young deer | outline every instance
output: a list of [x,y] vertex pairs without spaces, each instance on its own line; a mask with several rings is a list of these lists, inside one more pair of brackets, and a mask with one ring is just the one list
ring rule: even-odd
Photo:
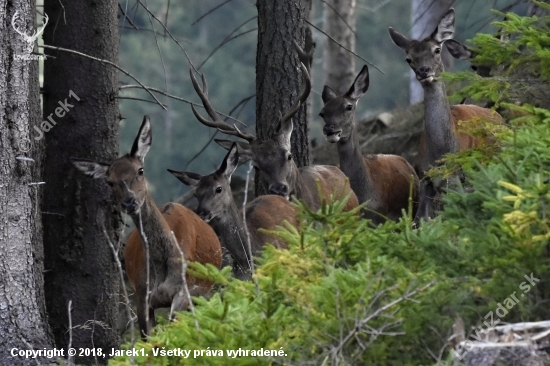
[[[154,309],[171,306],[171,319],[174,311],[186,310],[191,300],[185,291],[182,273],[182,261],[181,250],[186,261],[197,261],[204,264],[211,264],[219,268],[222,260],[220,243],[213,229],[191,211],[183,206],[175,203],[168,203],[159,210],[148,191],[143,169],[145,157],[151,145],[152,135],[149,118],[145,116],[130,153],[108,164],[79,159],[71,159],[76,168],[88,176],[98,179],[106,179],[113,190],[115,199],[121,206],[122,210],[132,218],[136,227],[129,237],[124,254],[127,275],[136,293],[138,322],[142,337],[146,337],[155,324]],[[186,273],[186,282],[191,296],[206,295],[214,285],[210,281],[192,277]],[[147,278],[146,251],[147,246],[149,254],[149,279]],[[149,294],[147,303],[147,289]]]
[[[275,133],[270,139],[263,141],[224,122],[213,109],[208,99],[206,81],[203,76],[203,89],[200,88],[191,70],[190,72],[192,83],[212,121],[202,117],[192,105],[192,110],[198,120],[206,126],[216,128],[225,134],[237,136],[248,142],[238,142],[242,160],[251,159],[260,173],[268,182],[270,193],[289,199],[294,196],[312,210],[318,210],[321,206],[323,199],[328,199],[332,195],[334,199],[340,200],[349,195],[350,196],[345,209],[350,210],[358,206],[357,198],[351,189],[347,178],[341,170],[334,166],[315,165],[298,168],[292,158],[290,141],[293,128],[292,116],[297,112],[301,104],[305,102],[311,89],[311,83],[305,66],[301,64],[302,72],[304,76],[304,86],[298,99],[285,115],[279,119]],[[233,141],[216,141],[225,148],[229,149]]]
[[[449,106],[446,96],[446,89],[444,83],[438,79],[443,69],[441,50],[443,43],[453,38],[455,13],[452,7],[441,19],[432,34],[423,40],[411,40],[390,27],[389,32],[394,43],[406,52],[406,59],[424,89],[424,97],[425,127],[421,139],[419,149],[419,169],[424,172],[437,165],[436,162],[446,154],[474,147],[479,143],[479,139],[457,132],[456,128],[459,121],[467,121],[477,117],[499,122],[503,119],[499,114],[491,110],[473,105],[461,105]],[[441,185],[431,181],[428,177],[424,177],[421,184],[419,208],[417,214],[417,218],[429,219],[433,214],[433,200],[441,191]]]
[[324,105],[320,113],[325,123],[323,132],[330,143],[337,143],[341,169],[349,178],[351,186],[361,204],[368,201],[367,210],[364,214],[375,223],[380,223],[386,217],[396,220],[402,215],[402,210],[407,210],[409,206],[409,198],[412,183],[412,199],[416,209],[419,181],[413,167],[402,157],[395,155],[362,155],[356,131],[355,110],[358,100],[367,92],[369,85],[369,73],[368,68],[365,64],[348,91],[344,94],[338,96],[336,92],[328,86],[325,86],[322,95]]
[[[246,229],[241,210],[237,209],[230,186],[231,177],[238,165],[239,158],[237,146],[234,142],[218,170],[213,173],[203,176],[190,172],[180,172],[168,169],[171,173],[183,183],[195,188],[195,195],[198,200],[197,214],[206,222],[210,224],[221,239],[222,244],[229,252],[233,259],[233,274],[240,279],[250,279],[249,269],[251,260],[256,257],[266,243],[270,243],[280,248],[287,248],[287,243],[279,237],[260,232],[259,229],[272,230],[282,225],[285,220],[297,227],[296,213],[297,209],[281,196],[271,195],[260,196],[247,204],[245,209],[246,223]],[[247,239],[249,235],[252,253],[248,252]]]

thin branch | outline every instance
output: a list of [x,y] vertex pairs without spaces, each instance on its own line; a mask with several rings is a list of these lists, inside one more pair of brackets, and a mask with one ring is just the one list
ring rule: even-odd
[[[152,12],[150,11],[148,7],[147,0],[145,0],[145,6],[140,0],[140,4],[146,9],[151,26],[154,32],[154,37],[158,52],[159,52],[160,59],[162,64],[164,76],[164,80],[166,89],[168,89],[167,83],[166,66],[162,54],[156,33],[156,30],[153,23],[151,16]],[[165,29],[165,33],[166,31],[166,27],[164,27]]]
[[119,3],[118,2],[118,6],[124,17],[134,29],[139,30],[139,29],[133,22],[126,13],[122,7],[123,6]]
[[[171,1],[172,0],[168,0],[167,5],[165,16],[165,19],[164,24],[167,25],[168,23],[168,18],[169,12]],[[166,28],[165,30],[165,36],[164,34],[165,38],[167,34]]]
[[[133,349],[135,344],[135,335],[134,324],[130,302],[126,286],[124,279],[124,275],[121,263],[116,249],[109,237],[105,228],[104,224],[102,222],[102,230],[111,248],[119,273],[123,291],[125,301],[125,305],[128,317],[130,323],[131,341],[130,349]],[[132,365],[135,364],[135,357],[132,355],[130,358],[130,362]],[[119,233],[119,238],[122,237]]]
[[192,27],[193,26],[210,14],[214,12],[214,11],[218,9],[232,0],[226,0],[226,1],[218,5],[211,9],[201,16],[195,21],[192,23]]
[[231,36],[238,30],[246,24],[251,21],[257,18],[257,16],[254,16],[241,24],[237,27],[225,37],[222,41],[207,57],[198,67],[199,70],[215,52],[224,45],[230,41],[245,34],[254,30],[257,30],[257,28],[252,29],[248,31],[242,33],[236,36],[232,37]]
[[[196,331],[200,331],[198,320],[196,316],[194,305],[192,301],[190,292],[188,286],[186,277],[186,273],[188,265],[183,252],[179,245],[179,244],[172,230],[171,233],[175,243],[174,243],[180,254],[182,262],[182,270],[181,274],[183,283],[184,290],[188,300],[190,310],[194,318],[195,325]],[[172,308],[169,316],[172,318]]]
[[133,100],[145,102],[154,104],[158,104],[153,101],[141,98],[131,97],[123,97],[117,96],[116,99]]
[[145,86],[145,85],[134,76],[111,61],[94,57],[74,50],[54,46],[46,45],[40,45],[39,43],[38,47],[41,48],[49,49],[66,52],[78,55],[82,57],[88,58],[112,66],[134,80],[144,89],[150,94],[160,107],[161,106],[164,110],[168,110],[155,96],[150,89]]
[[330,4],[324,0],[319,0],[333,10],[334,12],[345,24],[355,37],[356,39],[357,37],[355,30],[351,27],[343,16]]
[[332,37],[316,26],[306,19],[305,22],[326,36],[332,41],[338,45],[342,48],[349,52],[374,68],[383,74],[385,74],[382,70],[372,63],[346,47],[340,43]]
[[[72,300],[69,300],[67,311],[68,311],[69,331],[69,340],[68,349],[72,349],[72,313],[71,315],[72,308]],[[69,354],[67,362],[69,366],[74,365],[73,359],[73,355]]]
[[193,69],[198,72],[195,67],[186,51],[180,43],[172,34],[168,29],[156,15],[149,11],[149,9],[142,4],[140,0],[138,0],[139,4],[143,6],[158,23],[162,26],[164,30],[170,37],[180,48],[184,53],[188,61],[188,62]]
[[249,163],[249,167],[247,171],[246,180],[245,184],[244,197],[242,209],[243,223],[246,234],[249,263],[251,272],[251,277],[255,285],[258,297],[260,293],[258,281],[255,277],[255,272],[254,259],[252,255],[252,249],[251,245],[250,234],[247,227],[246,216],[246,207],[248,196],[248,189],[250,177],[250,174],[253,168],[252,160]]

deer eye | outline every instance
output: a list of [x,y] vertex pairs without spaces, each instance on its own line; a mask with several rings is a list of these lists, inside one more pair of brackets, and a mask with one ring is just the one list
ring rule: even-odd
[[324,114],[323,113],[319,113],[319,116],[322,118],[324,118]]
[[347,105],[345,109],[348,111],[351,111],[353,109],[353,105],[349,104],[351,105]]
[[411,64],[412,60],[410,58],[406,58],[406,62],[409,64]]
[[434,51],[435,53],[436,54],[440,54],[441,50],[440,46],[439,48],[438,46],[437,49],[436,47]]
[[138,175],[142,176],[144,172],[143,168],[139,168],[138,171]]
[[477,71],[477,66],[476,65],[472,65],[470,66],[473,71]]
[[222,187],[217,187],[215,191],[217,194],[221,193],[222,191]]
[[107,183],[110,187],[114,187],[112,186],[114,185],[112,181],[107,181]]
[[291,161],[292,159],[292,154],[289,154],[287,158],[288,161]]

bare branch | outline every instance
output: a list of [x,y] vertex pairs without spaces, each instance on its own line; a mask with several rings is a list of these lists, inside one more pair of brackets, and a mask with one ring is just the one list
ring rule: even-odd
[[192,24],[192,26],[196,24],[207,16],[215,11],[232,0],[227,0],[222,3],[214,7],[201,16],[195,21]]
[[216,51],[224,45],[237,38],[244,35],[254,31],[257,31],[257,27],[252,29],[248,30],[238,34],[232,37],[224,39],[207,57],[198,67],[197,70],[201,68],[210,58]]
[[382,70],[372,63],[346,47],[340,43],[332,37],[316,26],[307,20],[304,20],[305,22],[326,36],[332,41],[338,45],[342,48],[349,52],[374,68],[383,74],[385,74]]
[[124,17],[134,29],[139,30],[139,29],[133,22],[129,17],[122,7],[122,6],[119,2],[118,5],[119,9]]
[[319,0],[333,10],[334,12],[345,24],[355,37],[356,39],[357,37],[355,30],[351,27],[343,16],[330,4],[324,0]]
[[38,45],[39,48],[43,48],[66,52],[78,55],[82,57],[88,58],[112,66],[134,80],[144,89],[150,94],[160,107],[161,106],[165,111],[166,108],[145,85],[134,76],[111,61],[94,57],[74,50],[54,46],[46,45]]

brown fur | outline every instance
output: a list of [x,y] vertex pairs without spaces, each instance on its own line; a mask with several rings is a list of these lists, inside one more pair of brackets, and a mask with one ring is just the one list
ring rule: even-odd
[[348,177],[336,166],[320,165],[311,166],[300,168],[301,174],[305,181],[309,182],[308,186],[313,188],[314,192],[318,192],[317,189],[316,181],[318,181],[321,189],[321,197],[318,193],[314,195],[314,204],[308,205],[310,209],[315,210],[320,209],[322,200],[330,202],[332,197],[336,200],[341,200],[349,195],[349,198],[345,207],[344,206],[344,211],[349,211],[359,206],[358,198],[351,188]]
[[[196,261],[203,264],[208,263],[220,268],[221,264],[221,249],[219,241],[213,229],[190,210],[178,203],[168,203],[161,209],[165,232],[172,231],[183,253],[186,260],[191,262]],[[144,286],[146,273],[145,260],[146,260],[144,246],[137,228],[132,231],[127,242],[124,254],[127,275],[134,289]],[[189,289],[194,289],[195,295],[203,295],[209,292],[213,285],[210,281],[195,278],[186,274],[186,278]],[[181,258],[181,253],[174,247],[172,254],[175,258]],[[170,306],[171,302],[163,305]]]
[[370,155],[364,156],[364,163],[367,169],[372,192],[376,192],[369,206],[379,213],[394,220],[400,218],[402,214],[402,210],[409,208],[409,196],[412,182],[412,203],[413,211],[418,201],[418,194],[419,180],[413,168],[404,158],[394,155],[380,155]]
[[259,243],[255,246],[263,247],[266,243],[270,243],[279,248],[287,248],[288,244],[281,238],[261,231],[260,229],[269,230],[271,231],[283,226],[285,220],[295,227],[299,226],[296,217],[298,210],[283,197],[274,195],[267,195],[258,197],[246,206],[246,216],[247,226],[253,243]]

